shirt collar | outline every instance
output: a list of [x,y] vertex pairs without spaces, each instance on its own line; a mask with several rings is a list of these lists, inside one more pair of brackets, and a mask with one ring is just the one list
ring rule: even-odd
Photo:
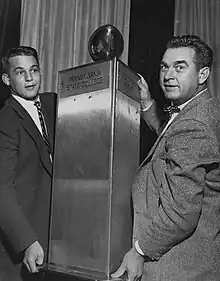
[[198,96],[208,90],[206,89],[208,88],[205,88],[200,91],[194,96],[190,99],[188,100],[184,103],[178,106],[178,107],[181,111],[187,104]]
[[15,98],[22,106],[26,108],[27,107],[33,105],[34,105],[34,103],[35,101],[39,101],[39,94],[35,100],[29,100],[23,98],[17,95],[12,94],[13,98]]

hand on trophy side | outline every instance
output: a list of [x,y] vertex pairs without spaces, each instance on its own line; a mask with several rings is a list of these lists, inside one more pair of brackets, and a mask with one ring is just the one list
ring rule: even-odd
[[112,278],[117,278],[121,277],[125,273],[127,273],[128,281],[135,281],[139,279],[142,276],[144,263],[144,258],[138,253],[134,247],[128,251],[124,257],[122,262],[120,266],[116,272],[111,275]]
[[140,81],[139,79],[138,84],[140,91],[140,97],[141,97],[140,101],[141,109],[142,111],[146,111],[153,103],[154,101],[151,96],[148,85],[144,78],[139,74],[138,74],[140,77]]
[[37,266],[43,264],[44,254],[43,250],[41,246],[38,241],[36,241],[26,249],[25,254],[23,261],[27,268],[28,268],[29,272],[34,273],[38,272],[38,270]]
[[161,126],[161,121],[158,115],[157,110],[156,102],[152,99],[148,85],[144,78],[139,74],[138,74],[140,78],[138,82],[138,84],[140,91],[140,111],[142,114],[142,116],[148,126],[158,134],[159,134],[159,130]]

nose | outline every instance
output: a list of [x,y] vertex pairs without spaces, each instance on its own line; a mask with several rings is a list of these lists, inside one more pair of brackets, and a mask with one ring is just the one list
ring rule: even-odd
[[28,81],[32,81],[33,79],[32,73],[28,71],[25,73],[25,80]]
[[164,78],[165,80],[174,79],[175,77],[175,72],[173,68],[168,68],[166,72],[165,73]]

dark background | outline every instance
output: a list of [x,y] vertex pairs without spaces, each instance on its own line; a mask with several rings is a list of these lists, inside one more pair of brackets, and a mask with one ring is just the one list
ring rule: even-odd
[[[15,46],[19,46],[20,38],[20,27],[21,5],[21,0],[0,0],[0,58],[3,56],[8,49]],[[8,87],[5,86],[1,79],[0,80],[0,106],[4,101],[9,91]]]
[[[165,102],[166,102],[158,83],[159,77],[159,64],[166,46],[167,41],[173,36],[174,24],[175,0],[168,0],[164,1],[160,0],[131,0],[130,26],[129,51],[128,66],[144,77],[148,83],[152,97],[156,100],[159,108],[162,108]],[[149,129],[142,119],[141,122],[140,160],[141,161],[145,158],[156,138],[156,134]]]

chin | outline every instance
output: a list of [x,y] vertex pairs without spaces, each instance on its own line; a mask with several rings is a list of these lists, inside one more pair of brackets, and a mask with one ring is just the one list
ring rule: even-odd
[[172,92],[166,92],[165,95],[166,98],[173,101],[178,99],[179,97],[180,96],[176,93]]
[[24,95],[24,98],[28,100],[33,100],[37,97],[38,93],[28,93]]

